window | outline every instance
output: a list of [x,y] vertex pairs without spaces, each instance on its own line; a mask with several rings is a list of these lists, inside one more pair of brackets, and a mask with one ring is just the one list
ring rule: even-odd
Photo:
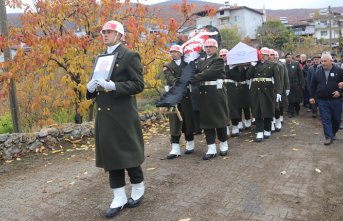
[[237,22],[238,22],[239,16],[234,16],[234,21]]
[[220,11],[220,15],[224,15],[224,11]]
[[328,32],[326,31],[321,31],[321,36],[327,36],[328,34]]

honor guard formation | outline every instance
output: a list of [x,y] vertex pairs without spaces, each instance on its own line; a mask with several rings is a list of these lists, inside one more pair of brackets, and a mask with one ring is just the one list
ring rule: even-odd
[[[171,61],[163,66],[165,81],[165,92],[163,98],[156,106],[173,107],[176,111],[169,115],[171,148],[166,158],[170,160],[175,159],[184,154],[193,154],[197,149],[194,141],[195,135],[205,133],[207,150],[203,155],[202,160],[210,160],[218,156],[228,156],[230,148],[228,137],[239,137],[242,130],[254,127],[255,133],[254,142],[262,142],[266,139],[273,139],[272,133],[282,131],[283,113],[287,110],[289,118],[298,117],[301,103],[316,118],[319,111],[323,126],[325,138],[325,145],[330,145],[335,139],[336,133],[340,127],[342,108],[343,71],[339,63],[334,63],[331,54],[325,52],[308,60],[305,55],[299,56],[300,60],[295,62],[291,53],[286,53],[284,62],[280,61],[278,51],[264,47],[258,50],[247,45],[240,43],[231,50],[219,49],[218,31],[195,32],[183,45],[172,45],[170,49]],[[113,57],[113,69],[107,69],[107,63],[102,62],[99,69],[102,73],[98,74],[98,78],[92,78],[87,85],[87,99],[94,99],[97,106],[95,126],[96,166],[104,169],[109,174],[109,185],[113,193],[113,199],[105,213],[105,218],[113,218],[124,208],[134,208],[141,204],[145,191],[144,176],[141,165],[144,161],[144,143],[140,120],[137,109],[135,95],[143,91],[144,87],[143,69],[139,54],[126,48],[122,41],[124,34],[123,25],[117,21],[108,21],[102,26],[101,34],[107,49],[101,56]],[[131,187],[129,191],[130,197],[126,195],[125,173],[129,176]],[[183,132],[186,143],[185,151],[181,151],[180,139]],[[253,54],[247,59],[240,47],[249,51]],[[234,54],[233,50],[238,48],[238,53]]]
[[[242,130],[252,129],[253,124],[255,132],[254,141],[261,142],[272,137],[272,132],[281,132],[285,111],[289,119],[299,116],[301,103],[307,111],[312,113],[312,118],[317,118],[319,110],[325,137],[324,145],[330,145],[335,139],[335,135],[340,127],[342,108],[341,98],[343,75],[340,62],[334,61],[330,53],[324,52],[307,60],[305,54],[300,55],[298,60],[290,53],[279,52],[270,48],[263,47],[257,51],[257,60],[251,62],[228,64],[230,51],[224,48],[219,50],[218,42],[209,35],[202,45],[203,52],[194,51],[187,56],[183,50],[190,44],[174,45],[170,46],[171,61],[163,66],[163,70],[166,82],[165,88],[166,92],[171,89],[183,73],[183,69],[190,61],[195,62],[196,72],[189,81],[186,94],[176,107],[180,113],[181,119],[175,114],[169,114],[171,150],[167,155],[167,159],[174,159],[181,156],[180,139],[182,132],[186,140],[186,147],[183,154],[192,154],[196,148],[194,140],[194,135],[204,132],[206,138],[207,150],[203,156],[203,160],[210,160],[218,155],[225,156],[229,153],[229,144],[228,137],[235,137],[240,136]],[[284,54],[284,59],[280,59],[279,54]],[[190,42],[202,42],[194,40]]]

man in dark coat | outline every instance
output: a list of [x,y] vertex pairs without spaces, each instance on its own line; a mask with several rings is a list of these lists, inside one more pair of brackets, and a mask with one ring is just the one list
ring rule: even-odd
[[260,61],[258,61],[256,65],[250,67],[247,73],[247,79],[251,79],[250,92],[250,97],[252,112],[255,118],[256,128],[256,136],[255,141],[260,142],[264,139],[270,138],[271,132],[271,122],[274,115],[275,106],[275,102],[281,100],[281,89],[279,75],[277,74],[278,70],[277,64],[268,61],[270,52],[269,48],[261,48],[260,52],[261,52],[262,57]]
[[[320,63],[321,55],[317,55],[313,57],[314,61],[314,64],[309,68],[307,78],[307,86],[309,94],[310,94],[310,90],[311,86],[310,84],[312,80],[312,78],[316,72],[318,68],[319,66],[320,68]],[[312,105],[311,103],[312,118],[316,118],[317,116],[317,105],[318,104],[314,103]]]
[[341,86],[343,86],[341,82],[343,82],[343,70],[337,66],[333,65],[332,58],[330,53],[323,53],[321,57],[322,66],[318,68],[316,72],[312,77],[310,86],[311,88],[310,93],[311,99],[308,101],[312,104],[317,103],[319,109],[323,127],[325,138],[324,145],[330,145],[335,140],[335,136],[340,126],[342,107],[341,95],[342,91]]
[[288,96],[288,100],[289,104],[288,109],[288,113],[290,118],[294,117],[296,115],[294,114],[299,115],[300,108],[300,104],[303,100],[303,94],[302,90],[304,86],[304,80],[301,68],[300,69],[300,64],[297,62],[292,61],[292,55],[288,52],[285,57],[286,61],[286,65],[288,73],[290,85],[290,92]]
[[200,82],[200,126],[205,130],[206,140],[208,147],[207,153],[204,155],[203,160],[209,160],[216,156],[217,152],[216,148],[215,139],[217,134],[220,144],[220,150],[219,155],[224,156],[228,153],[227,133],[228,117],[228,110],[226,90],[223,84],[224,72],[224,61],[216,53],[218,48],[218,44],[216,40],[211,38],[206,40],[204,44],[206,53],[206,58],[198,63],[198,73],[191,79],[191,83],[196,82]]
[[[194,148],[194,141],[193,128],[194,124],[193,119],[193,112],[191,99],[189,90],[186,95],[178,106],[183,121],[181,121],[176,114],[169,114],[169,119],[171,139],[171,150],[168,155],[166,159],[173,159],[180,156],[180,146],[179,144],[182,131],[184,132],[186,141],[186,149],[185,154],[189,154],[193,152]],[[183,53],[181,46],[177,45],[171,45],[170,51],[173,60],[167,64],[163,68],[163,72],[165,77],[166,83],[166,92],[168,92],[170,88],[174,86],[176,81],[181,76],[183,67],[187,64],[181,59]]]
[[[87,99],[96,99],[97,109],[95,125],[96,161],[96,166],[103,168],[109,172],[109,176],[110,186],[113,190],[114,198],[105,215],[109,218],[113,217],[119,213],[124,207],[135,207],[140,205],[144,192],[143,172],[141,166],[144,160],[144,144],[140,121],[137,110],[135,95],[143,91],[144,87],[143,72],[139,54],[129,50],[120,42],[124,35],[124,29],[121,23],[114,21],[109,21],[104,24],[101,32],[103,40],[107,47],[106,54],[118,54],[109,82],[104,79],[96,80],[91,80],[87,85]],[[125,191],[125,169],[127,170],[132,187],[131,196],[128,200]]]

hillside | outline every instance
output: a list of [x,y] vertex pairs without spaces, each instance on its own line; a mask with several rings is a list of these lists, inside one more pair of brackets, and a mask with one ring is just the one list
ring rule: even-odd
[[[170,0],[160,3],[152,4],[148,6],[149,10],[148,15],[161,18],[167,22],[171,17],[175,19],[179,22],[183,22],[184,20],[182,13],[178,12],[174,9],[172,5],[181,4],[182,0]],[[310,19],[309,14],[317,11],[320,9],[313,9],[307,8],[305,9],[293,9],[273,10],[267,9],[266,12],[267,16],[267,20],[279,20],[279,17],[287,17],[290,23],[301,20]],[[206,8],[219,8],[222,4],[213,3],[199,0],[187,0],[188,4],[192,4],[195,6],[192,12],[196,12],[204,10]],[[10,25],[19,26],[20,22],[19,18],[20,14],[16,13],[14,14],[8,14],[8,21]],[[343,13],[343,7],[333,7],[332,9],[334,12]],[[189,22],[188,21],[187,26],[195,26],[195,22],[194,18]],[[262,12],[262,9],[255,9],[257,10]]]

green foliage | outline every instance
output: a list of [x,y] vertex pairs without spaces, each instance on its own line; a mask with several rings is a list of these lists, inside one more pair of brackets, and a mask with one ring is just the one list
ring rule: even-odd
[[0,134],[7,133],[11,133],[13,132],[12,121],[10,113],[6,113],[5,115],[1,116],[0,117]]
[[262,26],[257,29],[257,38],[261,43],[262,41],[262,46],[265,47],[272,48],[276,50],[280,50],[292,52],[296,47],[295,40],[295,36],[293,32],[288,29],[279,21],[274,20],[276,21],[268,21],[262,25]]
[[75,112],[70,110],[64,109],[58,109],[52,114],[52,118],[56,123],[60,124],[72,122],[74,121]]
[[238,28],[236,27],[235,27],[231,29],[225,28],[227,29],[222,29],[220,30],[221,38],[221,48],[225,48],[229,50],[233,48],[235,45],[241,41],[241,38],[238,32]]

